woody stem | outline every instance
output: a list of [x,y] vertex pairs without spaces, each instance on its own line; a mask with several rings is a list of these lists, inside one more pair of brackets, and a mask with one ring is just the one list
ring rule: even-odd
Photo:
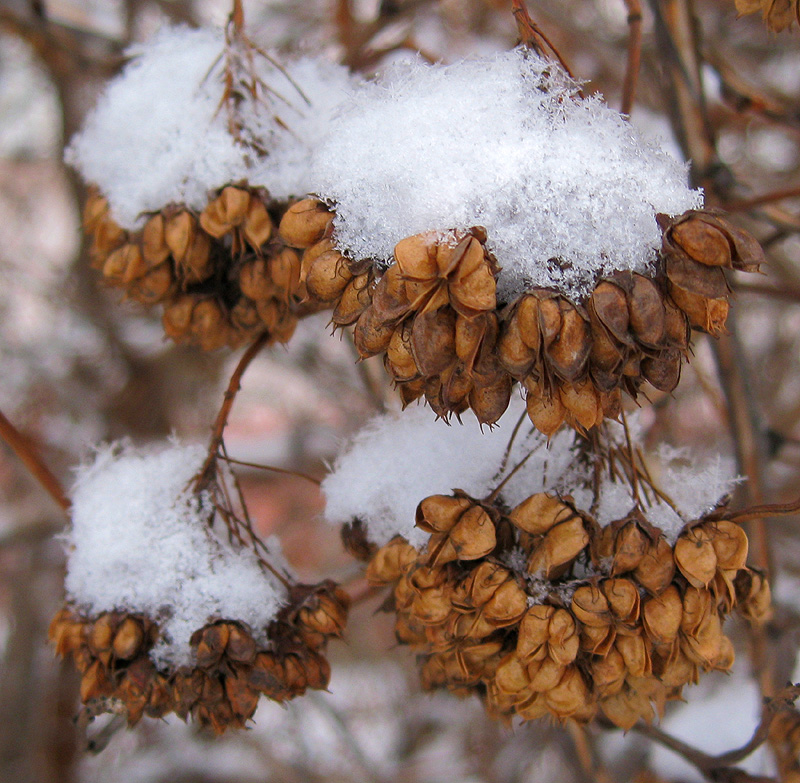
[[71,504],[59,481],[45,464],[32,443],[11,424],[11,423],[0,410],[0,438],[7,443],[10,448],[64,512],[69,512]]

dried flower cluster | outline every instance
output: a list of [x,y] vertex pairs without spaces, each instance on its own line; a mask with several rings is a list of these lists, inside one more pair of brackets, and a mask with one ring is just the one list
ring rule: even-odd
[[457,493],[427,497],[418,506],[415,525],[430,534],[427,546],[419,551],[399,536],[376,551],[369,562],[367,575],[374,584],[392,584],[397,638],[420,653],[422,684],[428,689],[443,687],[459,695],[480,694],[490,714],[534,719],[548,715],[557,720],[589,721],[600,711],[615,724],[628,730],[640,717],[650,722],[668,700],[681,698],[682,686],[696,682],[702,671],[730,669],[734,649],[722,630],[723,617],[735,608],[757,623],[769,617],[769,586],[761,574],[745,567],[748,545],[744,530],[718,512],[687,527],[672,545],[639,509],[603,528],[568,498],[537,492],[512,509]]
[[71,608],[62,609],[51,622],[50,637],[58,655],[72,658],[81,675],[81,701],[95,712],[120,711],[132,726],[144,716],[160,717],[173,712],[186,721],[187,717],[219,734],[230,728],[243,728],[254,713],[261,694],[280,703],[301,695],[308,689],[326,689],[331,671],[324,653],[328,639],[341,637],[347,616],[349,596],[330,581],[315,586],[293,585],[289,604],[283,608],[274,622],[260,633],[235,620],[217,620],[196,631],[191,639],[195,665],[170,671],[156,665],[149,654],[159,635],[158,624],[149,618],[121,611],[104,613],[94,618],[83,617]]
[[286,206],[275,203],[260,189],[226,186],[199,214],[185,206],[171,205],[150,216],[141,231],[125,232],[110,216],[107,200],[97,192],[90,196],[84,212],[84,228],[92,239],[91,253],[93,265],[102,271],[105,283],[123,289],[127,297],[146,305],[163,304],[163,322],[166,335],[178,342],[189,342],[207,350],[240,345],[266,330],[277,342],[285,342],[292,335],[297,321],[296,306],[302,297],[299,286],[300,257],[282,242],[275,228]]
[[351,262],[335,249],[331,209],[308,198],[288,211],[280,233],[290,245],[305,249],[301,278],[310,298],[334,307],[333,321],[338,327],[354,323],[354,344],[362,357],[381,355],[405,405],[422,396],[443,419],[471,408],[481,423],[495,424],[509,404],[512,383],[517,379],[526,388],[530,420],[544,433],[552,436],[564,422],[583,432],[620,413],[620,390],[635,398],[644,382],[669,393],[678,385],[682,361],[688,356],[691,328],[719,336],[726,325],[729,289],[723,269],[755,272],[764,261],[763,251],[753,237],[717,215],[695,210],[673,219],[660,215],[664,244],[655,276],[622,271],[599,281],[586,301],[576,303],[554,289],[533,288],[506,305],[497,302],[496,281],[500,268],[485,246],[486,232],[431,232],[406,238],[395,246],[393,263],[381,274],[372,266]]

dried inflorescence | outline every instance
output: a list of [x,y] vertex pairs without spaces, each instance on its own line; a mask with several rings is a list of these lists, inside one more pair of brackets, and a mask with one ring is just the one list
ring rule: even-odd
[[226,346],[235,347],[267,330],[276,342],[287,342],[297,323],[296,305],[302,298],[299,255],[280,239],[275,227],[287,206],[272,202],[263,190],[244,185],[223,187],[199,214],[181,205],[171,205],[150,216],[140,231],[128,232],[119,227],[111,217],[107,200],[97,192],[90,195],[84,213],[84,228],[93,240],[90,251],[93,265],[102,271],[105,283],[123,289],[127,297],[146,305],[162,304],[165,334],[176,341],[197,344],[206,351]]
[[743,529],[717,512],[684,528],[673,545],[638,509],[602,528],[589,514],[577,509],[569,498],[537,492],[510,510],[491,500],[480,501],[458,491],[451,495],[432,495],[418,504],[416,526],[431,534],[426,547],[420,551],[398,536],[373,554],[366,574],[373,584],[392,584],[397,638],[420,652],[422,684],[429,689],[443,687],[459,695],[478,693],[493,716],[590,720],[600,711],[617,726],[628,729],[639,719],[651,720],[667,700],[680,698],[683,686],[697,681],[701,671],[730,669],[734,650],[722,630],[723,617],[735,608],[755,623],[767,620],[770,611],[769,586],[761,573],[745,567],[748,545]]
[[70,607],[61,610],[52,621],[49,635],[58,655],[72,657],[82,677],[80,694],[82,702],[95,712],[120,711],[132,726],[144,716],[161,717],[172,712],[185,720],[191,715],[193,720],[219,734],[230,728],[242,728],[253,715],[261,694],[280,703],[301,695],[308,689],[326,689],[331,671],[324,653],[328,639],[341,637],[347,619],[349,596],[329,580],[315,586],[293,585],[289,601],[263,634],[234,620],[217,620],[206,625],[191,636],[194,666],[167,670],[153,662],[149,654],[159,636],[158,624],[150,618],[123,611],[107,612],[89,619]]
[[693,210],[673,219],[659,215],[664,244],[654,277],[623,271],[599,280],[589,297],[577,303],[553,288],[532,288],[510,303],[497,302],[496,282],[500,269],[487,248],[485,231],[428,233],[411,236],[396,244],[393,262],[381,275],[370,261],[353,262],[335,248],[332,210],[311,197],[290,207],[280,226],[285,242],[304,251],[301,276],[309,301],[333,308],[332,322],[337,326],[354,325],[354,342],[361,357],[380,355],[405,404],[424,396],[436,413],[445,418],[471,408],[481,423],[494,424],[506,409],[514,380],[526,388],[529,416],[537,428],[550,437],[564,422],[582,432],[619,415],[622,391],[635,398],[645,383],[670,393],[677,385],[683,360],[689,355],[691,328],[717,336],[724,331],[729,291],[723,270],[757,271],[765,257],[755,238],[712,213]]
[[633,272],[617,273],[598,282],[590,296],[578,305],[550,288],[528,291],[506,309],[498,349],[502,365],[526,387],[529,417],[541,432],[551,436],[564,422],[583,431],[619,414],[621,390],[635,398],[645,382],[662,391],[671,392],[679,382],[682,361],[688,356],[691,328],[717,336],[723,333],[728,312],[728,286],[723,269],[756,272],[765,258],[757,240],[717,215],[703,211],[690,211],[676,218],[658,216],[663,233],[663,244],[656,275],[652,278]]

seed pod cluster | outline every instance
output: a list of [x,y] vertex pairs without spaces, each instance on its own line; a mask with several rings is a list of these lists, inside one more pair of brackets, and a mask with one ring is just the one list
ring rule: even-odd
[[334,213],[323,203],[313,198],[307,198],[292,205],[283,216],[279,229],[282,239],[290,246],[302,252],[300,279],[308,305],[315,309],[333,309],[331,321],[337,328],[353,324],[370,303],[375,283],[375,270],[372,261],[352,262],[336,250],[332,237]]
[[328,639],[342,636],[350,598],[331,581],[312,586],[294,585],[291,600],[262,636],[241,622],[224,620],[209,623],[192,635],[193,666],[168,671],[155,665],[149,654],[158,638],[158,624],[140,615],[122,612],[107,612],[93,618],[83,617],[69,607],[57,613],[50,625],[50,638],[58,655],[72,657],[81,675],[80,701],[101,711],[124,711],[131,726],[144,716],[161,717],[173,711],[185,721],[190,715],[195,722],[220,734],[228,728],[243,728],[255,711],[261,694],[281,703],[302,694],[308,689],[326,689],[331,671],[324,652]]
[[512,379],[499,363],[495,350],[499,332],[496,293],[497,264],[485,247],[486,235],[482,229],[476,228],[465,234],[430,232],[409,237],[396,244],[393,262],[375,285],[368,302],[355,322],[354,339],[357,350],[363,358],[383,354],[385,367],[397,386],[404,405],[424,396],[435,412],[444,418],[471,408],[481,423],[493,424],[504,413],[510,398]]
[[765,259],[762,248],[752,235],[734,226],[713,212],[690,211],[674,219],[662,215],[658,216],[662,231],[662,250],[669,293],[673,301],[686,315],[692,328],[717,336],[723,332],[729,308],[727,299],[729,290],[723,269],[751,272],[757,272]]
[[422,683],[427,689],[445,688],[459,695],[478,693],[493,716],[588,721],[600,712],[619,727],[629,729],[639,718],[649,721],[705,671],[730,669],[734,656],[731,642],[722,632],[722,619],[735,607],[752,620],[763,621],[769,613],[769,587],[761,574],[746,567],[748,544],[743,528],[717,514],[685,527],[673,544],[639,510],[602,528],[568,498],[538,492],[510,510],[494,502],[478,501],[457,490],[453,495],[431,495],[418,505],[415,525],[431,535],[421,551],[399,536],[375,551],[366,571],[371,583],[392,585],[397,639],[420,653]]
[[565,422],[579,430],[587,430],[606,418],[618,416],[621,390],[634,398],[645,381],[661,391],[671,392],[679,381],[682,361],[688,354],[691,328],[717,336],[723,332],[728,311],[728,287],[723,269],[756,272],[765,259],[759,243],[750,235],[710,212],[692,211],[673,219],[659,215],[664,238],[659,273],[653,278],[632,272],[618,273],[599,281],[586,301],[577,305],[551,289],[535,289],[525,293],[505,310],[498,348],[501,364],[526,387],[529,416],[536,427],[549,436]]
[[93,265],[101,271],[106,284],[123,289],[127,297],[146,305],[162,304],[164,333],[175,341],[195,344],[206,350],[239,345],[267,329],[276,341],[288,341],[296,324],[295,306],[301,297],[299,255],[279,238],[274,226],[287,207],[272,202],[263,190],[242,186],[227,186],[217,193],[199,214],[181,205],[171,205],[149,216],[141,231],[126,232],[111,219],[107,200],[96,191],[89,196],[84,213],[84,229],[92,240],[90,252]]

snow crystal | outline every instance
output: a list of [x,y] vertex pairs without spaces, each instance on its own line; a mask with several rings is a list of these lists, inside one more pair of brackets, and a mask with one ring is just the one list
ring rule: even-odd
[[[374,418],[357,434],[350,445],[339,457],[321,486],[327,500],[325,515],[328,522],[337,526],[358,517],[366,526],[370,540],[381,546],[399,533],[417,547],[427,541],[428,535],[414,526],[416,507],[421,500],[432,494],[449,494],[457,487],[475,497],[487,496],[499,482],[496,478],[512,431],[524,408],[522,401],[516,398],[494,429],[482,431],[476,420],[471,417],[446,427],[428,407],[413,406],[398,414]],[[522,456],[523,440],[518,437],[508,462],[512,468]],[[538,437],[537,442],[544,448],[544,437]]]
[[95,183],[109,199],[113,216],[124,228],[135,228],[142,223],[142,213],[156,211],[171,203],[182,203],[200,211],[206,204],[208,191],[243,180],[265,188],[277,199],[306,194],[310,188],[307,171],[310,155],[328,126],[331,115],[349,91],[352,79],[344,67],[322,60],[302,58],[286,64],[284,73],[258,54],[252,56],[257,75],[272,89],[272,104],[245,100],[239,105],[247,135],[263,140],[269,154],[261,159],[229,133],[225,108],[221,106],[224,87],[221,56],[225,42],[222,30],[177,28],[163,28],[150,42],[129,51],[133,58],[120,76],[111,81],[80,133],[72,140],[66,156],[87,181]]
[[[212,619],[242,620],[260,634],[286,600],[285,590],[275,577],[265,572],[251,550],[233,549],[227,540],[215,535],[208,523],[213,510],[207,493],[195,494],[187,488],[206,456],[204,447],[174,445],[158,450],[137,450],[130,446],[109,447],[99,452],[93,462],[80,468],[72,496],[72,527],[68,537],[68,572],[65,583],[69,599],[80,611],[92,615],[117,609],[140,613],[158,621],[162,633],[151,655],[157,663],[177,667],[191,662],[190,636]],[[277,539],[267,541],[270,551],[280,558]]]
[[[601,527],[628,516],[637,503],[629,483],[611,478],[606,470],[601,476],[595,497],[593,469],[585,460],[576,460],[576,433],[566,427],[548,442],[525,418],[506,458],[510,436],[525,408],[521,400],[514,399],[496,428],[482,431],[474,418],[444,426],[429,409],[421,406],[371,420],[342,452],[321,486],[327,500],[325,518],[336,527],[357,518],[366,526],[368,538],[380,546],[399,534],[419,548],[427,542],[428,535],[414,526],[416,506],[431,494],[448,494],[458,487],[477,499],[485,497],[518,467],[511,478],[504,482],[499,499],[512,508],[535,493],[544,491],[572,497],[576,507],[594,516]],[[685,525],[712,510],[736,483],[733,463],[718,456],[705,461],[690,459],[685,451],[664,448],[646,458],[657,487],[670,499],[675,508],[643,485],[640,491],[642,509],[651,522],[662,529],[668,541],[673,545]],[[623,427],[608,422],[603,431],[608,441],[615,444]],[[636,443],[638,426],[634,419],[629,429]]]
[[490,248],[503,268],[498,286],[505,299],[530,286],[554,286],[576,298],[588,292],[597,276],[617,270],[647,271],[661,242],[655,213],[677,214],[702,204],[701,192],[688,189],[685,168],[666,153],[643,141],[628,121],[597,98],[578,98],[576,84],[556,65],[520,48],[510,52],[444,66],[418,62],[396,64],[376,83],[362,87],[335,120],[325,141],[315,152],[313,177],[317,194],[336,205],[336,238],[340,248],[355,257],[390,261],[394,245],[406,236],[429,230],[464,229],[477,225],[487,228]]

